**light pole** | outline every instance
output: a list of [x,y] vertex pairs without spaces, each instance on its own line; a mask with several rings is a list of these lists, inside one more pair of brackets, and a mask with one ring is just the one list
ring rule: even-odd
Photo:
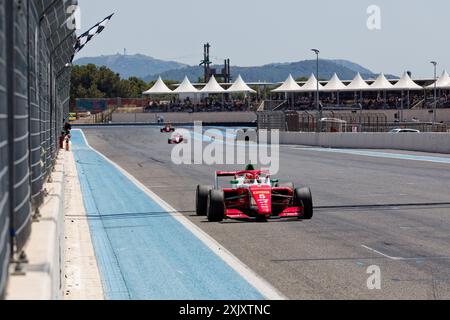
[[431,65],[432,63],[434,67],[434,98],[433,117],[433,124],[436,124],[437,120],[437,73],[436,68],[438,63],[435,61],[431,61]]
[[320,97],[319,90],[319,55],[320,51],[317,49],[310,49],[316,54],[317,58],[316,73],[317,78],[317,82],[316,101],[316,106],[318,113],[317,129],[319,133],[322,132],[322,125],[321,127],[322,121],[322,111],[320,107],[320,103],[319,101]]

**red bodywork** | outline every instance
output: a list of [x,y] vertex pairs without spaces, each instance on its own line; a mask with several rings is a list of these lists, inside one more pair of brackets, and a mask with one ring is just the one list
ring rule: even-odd
[[161,133],[170,133],[175,131],[175,129],[170,125],[166,125],[165,127],[161,129]]
[[169,139],[168,143],[171,144],[179,144],[183,142],[184,141],[184,137],[182,135],[178,134],[174,134],[171,139]]
[[222,172],[216,172],[216,188],[218,188],[218,177],[233,177],[236,179],[239,177],[245,176],[256,180],[263,179],[266,183],[261,183],[241,186],[237,185],[233,188],[223,188],[225,199],[225,214],[227,218],[232,219],[269,218],[274,218],[303,217],[305,208],[294,206],[294,190],[290,188],[273,186],[272,183],[268,184],[270,180],[270,176],[269,172],[261,171],[252,171]]

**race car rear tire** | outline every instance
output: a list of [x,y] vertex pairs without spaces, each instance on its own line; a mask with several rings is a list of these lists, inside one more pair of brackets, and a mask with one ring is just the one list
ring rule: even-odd
[[199,185],[198,187],[197,185],[196,200],[196,214],[199,216],[205,216],[207,215],[208,205],[208,199],[210,191],[214,188],[211,186],[203,186]]
[[290,182],[285,182],[287,183],[279,183],[278,182],[277,187],[282,188],[288,188],[292,190],[296,189],[295,188],[294,183]]
[[208,209],[207,216],[209,221],[212,222],[220,222],[224,220],[225,216],[225,196],[223,191],[219,190],[211,190],[208,199]]
[[294,201],[296,206],[302,206],[304,209],[304,213],[303,217],[300,218],[303,219],[309,220],[313,218],[313,203],[311,190],[308,188],[302,188],[300,189],[295,189]]

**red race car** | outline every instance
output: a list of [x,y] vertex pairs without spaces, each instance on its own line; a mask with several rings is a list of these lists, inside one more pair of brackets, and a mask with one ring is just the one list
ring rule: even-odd
[[[196,197],[196,212],[198,216],[206,216],[210,222],[220,222],[226,219],[253,219],[263,221],[273,218],[296,218],[306,220],[312,219],[313,215],[313,204],[311,192],[309,188],[305,188],[295,189],[293,183],[280,183],[276,180],[271,179],[270,173],[265,171],[255,170],[252,166],[248,166],[245,171],[229,172],[216,171],[216,176],[215,187],[209,186],[198,186]],[[229,188],[219,188],[219,177],[234,177]]]
[[184,137],[180,134],[179,133],[175,133],[169,140],[168,138],[168,143],[171,144],[179,144],[183,142],[184,141]]
[[168,133],[175,132],[175,128],[173,128],[170,124],[166,124],[165,127],[160,130],[162,134],[163,133]]

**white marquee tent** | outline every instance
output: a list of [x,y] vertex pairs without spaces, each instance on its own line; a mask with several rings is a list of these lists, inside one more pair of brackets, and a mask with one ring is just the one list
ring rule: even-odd
[[343,91],[353,91],[354,95],[355,103],[358,101],[357,92],[360,92],[360,96],[359,99],[362,104],[363,98],[363,91],[369,90],[371,88],[370,87],[367,83],[362,77],[360,73],[357,73],[357,74],[353,80]]
[[174,90],[173,93],[180,94],[192,94],[197,93],[200,91],[194,87],[190,81],[187,76],[186,76],[183,81],[179,86],[179,87]]
[[389,90],[393,88],[393,86],[386,78],[384,74],[385,73],[381,73],[376,80],[371,86],[370,84],[370,89],[376,91],[380,91]]
[[226,91],[230,93],[256,93],[256,91],[250,88],[244,81],[241,76],[240,74],[237,79],[229,89],[227,90]]
[[301,91],[301,87],[298,85],[294,79],[291,74],[290,74],[288,78],[286,80],[281,86],[271,92],[278,93],[284,93],[295,92],[299,92]]
[[333,76],[330,80],[323,88],[323,91],[330,92],[337,92],[342,91],[346,89],[346,87],[342,81],[341,81],[336,73],[335,72]]
[[403,76],[392,88],[392,89],[397,90],[407,91],[418,90],[423,90],[423,87],[420,86],[415,83],[411,78],[407,72],[405,72]]
[[345,89],[345,91],[361,91],[370,89],[370,86],[364,80],[361,76],[360,73],[358,73],[353,80]]
[[336,73],[335,72],[332,78],[331,78],[327,84],[323,87],[323,91],[328,92],[333,92],[333,96],[334,98],[334,93],[337,93],[337,100],[338,106],[340,103],[340,93],[341,91],[345,91],[346,87],[342,81],[341,81]]
[[319,85],[319,91],[321,91],[323,90],[323,86],[319,83],[318,84],[317,79],[314,74],[312,74],[306,83],[301,87],[300,91],[303,92],[316,92],[318,88],[317,89],[317,85]]
[[410,91],[415,90],[423,90],[424,88],[416,84],[411,78],[407,72],[405,72],[402,78],[395,84],[391,90],[401,90],[402,99],[401,100],[401,104],[400,121],[402,122],[404,119],[403,113],[404,103],[404,91],[407,91],[407,106],[409,107],[411,102],[410,99]]
[[450,77],[448,73],[444,70],[443,74],[441,76],[436,82],[426,88],[429,89],[434,89],[436,83],[436,88],[439,89],[449,89],[450,87]]
[[217,81],[213,75],[210,80],[202,90],[199,91],[202,93],[207,94],[211,94],[224,93],[225,91],[226,90],[222,88]]
[[142,93],[145,95],[151,95],[168,94],[172,94],[173,92],[174,91],[170,90],[160,77],[158,79],[152,88]]

